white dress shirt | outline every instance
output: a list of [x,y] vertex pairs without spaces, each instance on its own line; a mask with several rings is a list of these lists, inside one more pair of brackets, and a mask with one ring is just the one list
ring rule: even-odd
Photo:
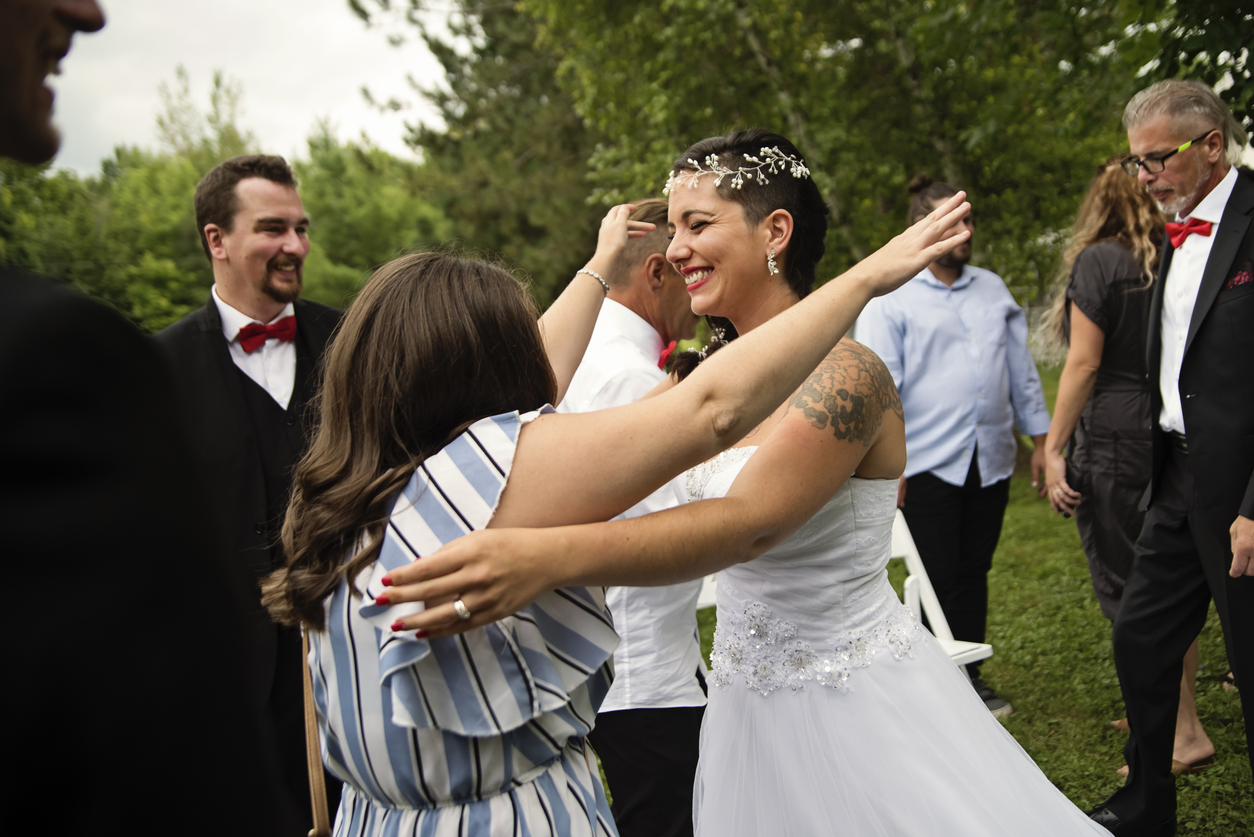
[[[608,587],[606,600],[621,641],[614,654],[614,682],[599,711],[702,706],[707,702],[694,674],[700,668],[704,673],[695,615],[701,580],[663,587]],[[603,304],[587,350],[557,411],[567,413],[587,412],[632,403],[650,392],[666,375],[657,365],[664,343],[650,324],[622,304],[607,299]],[[671,508],[687,501],[682,474],[615,519],[625,519]]]
[[[251,318],[224,302],[218,294],[215,285],[210,293],[219,311],[223,331],[232,360],[239,369],[268,392],[281,407],[286,409],[293,393],[296,373],[297,355],[294,341],[268,339],[263,346],[250,354],[245,352],[238,338],[240,329],[250,324],[260,322]],[[275,322],[284,317],[294,315],[294,304],[288,303],[279,315],[270,322]]]
[[1235,167],[1230,167],[1229,172],[1199,204],[1189,216],[1176,218],[1182,224],[1193,218],[1214,224],[1211,236],[1192,234],[1174,251],[1164,286],[1161,319],[1161,350],[1159,376],[1162,407],[1158,422],[1164,431],[1186,433],[1179,391],[1179,379],[1189,327],[1203,275],[1224,210],[1233,190],[1238,175]]

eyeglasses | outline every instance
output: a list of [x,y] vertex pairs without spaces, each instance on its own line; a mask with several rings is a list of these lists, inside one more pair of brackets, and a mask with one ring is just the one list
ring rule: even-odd
[[1124,159],[1121,163],[1122,168],[1129,176],[1137,176],[1139,169],[1143,168],[1149,173],[1153,174],[1162,172],[1165,168],[1166,160],[1176,154],[1186,150],[1196,143],[1207,137],[1218,129],[1211,129],[1202,135],[1181,145],[1175,149],[1160,156],[1148,156],[1142,159],[1131,157]]

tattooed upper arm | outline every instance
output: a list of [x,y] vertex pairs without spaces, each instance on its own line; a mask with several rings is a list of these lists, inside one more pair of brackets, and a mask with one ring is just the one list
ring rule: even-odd
[[838,344],[793,397],[792,408],[800,410],[813,426],[819,430],[830,429],[836,438],[847,441],[861,441],[868,448],[875,438],[886,412],[891,411],[903,419],[901,401],[889,371],[877,355],[868,348],[849,339]]

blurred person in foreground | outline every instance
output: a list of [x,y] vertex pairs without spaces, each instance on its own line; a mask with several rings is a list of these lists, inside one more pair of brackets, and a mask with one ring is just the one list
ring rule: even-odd
[[[6,534],[8,592],[4,623],[11,676],[5,690],[6,757],[17,766],[0,803],[0,827],[10,834],[31,828],[26,816],[38,816],[41,829],[70,834],[292,834],[294,819],[278,788],[270,735],[247,702],[246,590],[243,579],[215,558],[194,471],[186,469],[191,450],[172,397],[170,376],[150,343],[119,315],[70,291],[8,268],[0,268],[0,529]],[[0,5],[0,155],[29,165],[47,162],[58,149],[59,136],[51,121],[53,94],[43,81],[68,51],[74,32],[94,32],[104,25],[103,12],[92,0],[8,0]]]
[[[1164,220],[1147,191],[1121,169],[1122,156],[1101,166],[1081,205],[1065,257],[1059,292],[1045,324],[1052,338],[1068,348],[1053,419],[1045,447],[1047,496],[1056,512],[1075,517],[1102,615],[1113,622],[1133,563],[1134,545],[1146,517],[1139,502],[1151,477],[1150,393],[1145,372],[1145,353],[1152,288],[1163,238]],[[1213,763],[1215,748],[1202,727],[1196,708],[1197,639],[1186,654],[1173,757],[1173,773],[1193,772]],[[1126,731],[1126,719],[1112,724]]]
[[[279,156],[251,155],[228,159],[211,169],[198,183],[194,198],[198,232],[215,280],[206,304],[154,336],[175,371],[203,472],[215,528],[222,535],[221,558],[256,580],[284,564],[279,532],[295,463],[306,446],[306,408],[318,385],[317,367],[342,311],[300,298],[304,260],[310,250],[306,216],[290,166]],[[302,643],[299,630],[275,624],[261,606],[256,582],[251,596],[254,702],[274,728],[284,780],[294,807],[308,818],[311,796],[305,746]],[[340,795],[340,781],[326,773],[327,802],[333,811]]]
[[[925,268],[896,294],[872,301],[859,319],[855,337],[884,360],[900,392],[905,416],[908,459],[898,500],[955,639],[984,643],[988,608],[988,574],[1001,531],[1018,449],[1014,427],[1033,438],[1032,475],[1035,488],[1043,465],[1043,448],[1050,421],[1038,373],[1027,345],[1027,319],[1000,276],[968,263],[972,253],[970,240]],[[922,174],[911,181],[910,225],[957,191]],[[1011,714],[1013,707],[980,677],[982,660],[965,666],[975,689],[995,717]],[[974,230],[968,217],[963,228]]]
[[[705,666],[701,655],[695,609],[702,583],[701,579],[668,586],[608,588],[605,599],[621,641],[614,652],[614,682],[599,709],[595,727],[588,736],[601,761],[613,797],[612,811],[622,837],[675,837],[692,834],[692,790],[699,754],[699,737],[706,699]],[[637,200],[629,220],[655,224],[653,231],[627,242],[606,278],[609,288],[586,351],[557,412],[584,413],[639,401],[666,378],[664,367],[678,340],[692,339],[698,318],[692,311],[683,277],[666,261],[668,201],[662,199]],[[677,477],[619,516],[625,519],[678,506],[687,500],[684,479]]]
[[[1238,686],[1254,677],[1254,397],[1250,361],[1254,354],[1254,179],[1234,168],[1249,137],[1225,104],[1207,84],[1169,79],[1146,88],[1129,101],[1123,116],[1131,154],[1124,162],[1164,213],[1174,214],[1152,294],[1146,361],[1150,384],[1153,458],[1145,524],[1136,543],[1134,561],[1114,628],[1114,654],[1131,730],[1124,750],[1130,770],[1125,786],[1089,814],[1119,837],[1173,835],[1176,828],[1176,797],[1171,763],[1184,658],[1192,640],[1200,632],[1213,598]],[[1247,739],[1254,734],[1254,705],[1243,701]]]

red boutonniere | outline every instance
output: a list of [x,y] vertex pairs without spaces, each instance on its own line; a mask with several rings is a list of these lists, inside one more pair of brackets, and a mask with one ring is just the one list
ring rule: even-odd
[[664,369],[669,359],[676,347],[678,341],[671,341],[662,351],[659,358],[658,365],[658,369]]

